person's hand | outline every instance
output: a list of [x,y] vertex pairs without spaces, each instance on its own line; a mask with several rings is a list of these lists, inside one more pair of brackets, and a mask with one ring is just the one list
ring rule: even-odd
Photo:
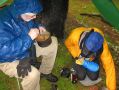
[[32,28],[29,32],[28,34],[31,38],[33,41],[39,34],[39,29],[35,28]]
[[18,62],[20,63],[17,65],[17,72],[18,76],[23,78],[28,75],[28,72],[31,72],[31,68],[30,59],[26,58],[28,59],[24,59]]
[[84,59],[84,57],[80,58],[75,61],[77,63],[75,64],[83,65]]
[[40,25],[39,29],[41,35],[44,31],[45,33],[46,31],[45,27],[41,26]]

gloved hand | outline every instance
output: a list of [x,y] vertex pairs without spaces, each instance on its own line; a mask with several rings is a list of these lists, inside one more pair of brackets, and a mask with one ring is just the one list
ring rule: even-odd
[[32,66],[33,66],[39,70],[40,68],[41,62],[35,61],[37,62],[30,62]]
[[78,58],[75,62],[77,63],[75,64],[83,65],[84,61],[84,57],[80,57],[82,58]]
[[28,75],[28,72],[31,72],[31,68],[30,59],[26,58],[27,59],[24,59],[18,62],[20,63],[17,65],[17,72],[19,77],[23,76],[21,77],[23,78]]

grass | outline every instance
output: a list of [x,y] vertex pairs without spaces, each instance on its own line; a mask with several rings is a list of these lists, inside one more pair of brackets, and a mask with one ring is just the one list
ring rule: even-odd
[[[70,80],[71,79],[60,77],[60,72],[63,67],[70,67],[72,62],[72,60],[71,56],[68,52],[65,46],[63,45],[65,44],[60,43],[59,46],[58,52],[55,64],[53,71],[53,73],[54,73],[58,76],[59,80],[57,83],[58,85],[59,90],[89,90],[88,87],[85,87],[80,84],[81,83],[76,84],[72,84]],[[98,11],[90,0],[69,0],[70,2],[69,8],[69,12],[68,16],[74,17],[72,18],[78,21],[78,22],[82,22],[86,25],[87,24],[91,26],[98,26],[97,24],[93,23],[88,23],[88,17],[83,17],[79,14],[82,13],[94,13],[99,14],[99,12]],[[18,90],[17,82],[15,78],[10,78],[1,72],[0,75],[0,90]],[[51,86],[51,82],[50,84],[47,80],[43,79],[41,79],[40,83],[41,87],[41,90],[50,90]],[[103,81],[101,84],[105,84],[105,78],[104,76],[102,77]],[[119,3],[119,1],[118,0],[114,0],[117,6]],[[72,26],[69,25],[68,29],[72,30]],[[109,36],[106,36],[109,41],[110,41]],[[66,27],[66,32],[70,32],[67,29]],[[75,24],[71,24],[74,26],[75,26]],[[69,22],[72,23],[74,22]]]
[[18,90],[17,82],[15,78],[10,78],[1,72],[0,75],[0,90]]

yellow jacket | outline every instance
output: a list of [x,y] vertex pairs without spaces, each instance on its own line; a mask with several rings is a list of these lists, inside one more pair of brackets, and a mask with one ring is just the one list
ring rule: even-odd
[[[116,81],[115,68],[114,64],[113,59],[109,50],[108,47],[106,40],[104,40],[103,47],[103,51],[100,57],[103,67],[106,73],[106,84],[108,89],[111,90],[116,90]],[[72,56],[75,58],[79,56],[81,52],[80,48],[78,43],[80,38],[81,33],[88,30],[89,30],[93,29],[91,28],[79,27],[81,28],[77,28],[73,30],[67,39],[66,38],[65,44]],[[94,29],[93,27],[94,31],[99,32],[104,38],[104,34],[99,29],[95,28]]]

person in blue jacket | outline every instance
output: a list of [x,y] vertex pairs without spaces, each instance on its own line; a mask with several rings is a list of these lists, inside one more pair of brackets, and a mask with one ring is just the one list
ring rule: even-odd
[[[46,29],[39,24],[37,24],[32,20],[36,18],[36,14],[42,11],[42,6],[39,1],[40,0],[14,0],[14,2],[10,5],[0,10],[0,70],[4,72],[5,74],[10,76],[11,77],[21,78],[22,80],[21,84],[23,89],[24,90],[39,90],[39,86],[40,74],[41,73],[46,76],[49,81],[53,81],[51,80],[57,81],[57,77],[51,74],[51,70],[52,70],[54,64],[57,51],[57,39],[54,37],[52,37],[52,42],[48,47],[44,48],[40,47],[35,41],[35,39],[39,34],[41,32],[45,31]],[[30,58],[30,48],[35,42],[36,44],[37,50],[36,54],[38,52],[37,56],[43,55],[42,63],[40,67],[40,70],[38,70],[33,66],[30,63],[29,56]]]

